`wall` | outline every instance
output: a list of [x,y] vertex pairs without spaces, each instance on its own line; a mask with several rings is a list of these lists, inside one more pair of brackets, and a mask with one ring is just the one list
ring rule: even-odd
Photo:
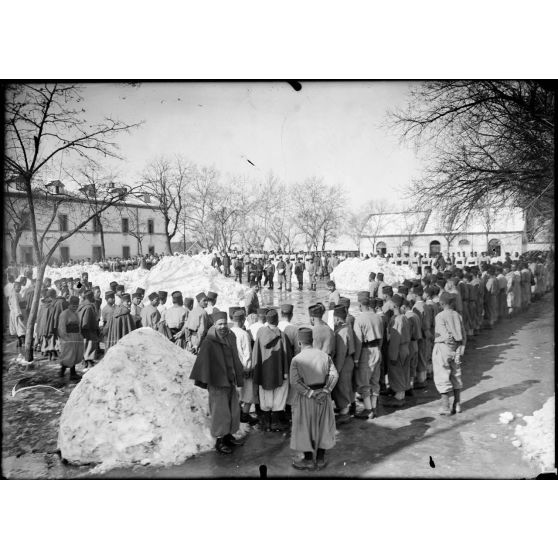
[[[448,252],[448,245],[446,239],[441,235],[418,235],[411,239],[411,246],[409,250],[403,250],[402,245],[407,239],[403,236],[379,236],[375,238],[376,244],[381,241],[386,244],[387,253],[403,253],[407,252],[411,254],[416,252],[429,254],[431,241],[436,241],[440,242],[442,254]],[[485,233],[466,233],[457,235],[451,242],[449,252],[467,252],[475,251],[479,253],[487,251],[487,237]],[[488,240],[496,239],[500,241],[502,255],[506,252],[512,253],[516,251],[520,253],[524,252],[527,248],[522,231],[510,232],[490,232]],[[361,246],[361,252],[366,253],[370,253],[375,252],[373,243],[373,239],[365,237],[362,241]],[[459,245],[459,240],[467,240],[470,244],[463,246]]]

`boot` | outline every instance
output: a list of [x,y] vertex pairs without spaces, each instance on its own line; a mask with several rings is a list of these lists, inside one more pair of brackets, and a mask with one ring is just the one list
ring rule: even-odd
[[70,369],[70,381],[74,381],[78,382],[81,380],[81,376],[76,373],[75,366],[72,366]]
[[66,369],[66,367],[62,365],[60,368],[59,373],[59,377],[64,377]]
[[232,448],[225,444],[223,437],[219,437],[221,438],[217,438],[215,448],[219,453],[226,454],[232,454]]
[[460,394],[460,390],[458,389],[454,389],[454,398],[453,409],[452,409],[454,413],[461,413]]
[[440,415],[450,415],[449,397],[449,393],[445,393],[441,394],[441,404],[439,412]]
[[320,470],[327,466],[327,462],[325,458],[325,449],[318,448],[317,453],[316,463],[316,467],[319,471]]
[[312,452],[304,452],[304,457],[293,461],[292,466],[297,469],[302,470],[315,470],[315,465],[313,460],[313,456]]
[[371,398],[371,403],[372,411],[370,417],[371,418],[373,418],[378,417],[377,406],[378,399],[378,395],[372,395]]
[[235,438],[234,437],[233,435],[229,433],[223,437],[223,443],[230,447],[241,446],[244,444],[244,441],[239,440]]
[[279,417],[280,413],[278,412],[271,412],[271,423],[270,427],[271,431],[276,432],[284,431],[286,428],[284,424],[282,424]]
[[240,421],[241,423],[245,423],[251,425],[251,426],[256,424],[259,422],[259,418],[253,417],[250,413],[246,413],[242,411],[241,412],[240,417]]
[[351,415],[355,415],[356,411],[356,403],[355,401],[351,403],[349,407],[349,414]]
[[271,430],[271,412],[267,411],[263,411],[261,415],[261,426],[262,430],[266,432],[270,432]]

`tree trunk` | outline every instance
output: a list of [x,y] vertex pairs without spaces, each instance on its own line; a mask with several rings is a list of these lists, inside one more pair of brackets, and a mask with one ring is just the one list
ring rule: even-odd
[[166,240],[167,248],[169,255],[172,255],[171,239],[168,233],[166,233]]
[[100,229],[101,249],[101,256],[104,261],[106,259],[105,248],[104,234],[104,230],[100,217],[99,220]]
[[39,306],[41,289],[46,268],[50,259],[49,255],[37,268],[37,275],[33,299],[26,326],[26,331],[24,351],[25,360],[30,363],[34,361],[33,348],[34,337],[33,334]]

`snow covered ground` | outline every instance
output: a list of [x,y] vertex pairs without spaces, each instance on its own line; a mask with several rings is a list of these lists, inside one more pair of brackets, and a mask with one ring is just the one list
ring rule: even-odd
[[384,282],[390,285],[396,285],[401,283],[406,279],[413,279],[417,277],[411,267],[407,266],[398,266],[390,263],[386,260],[382,258],[371,258],[362,260],[358,258],[349,258],[338,265],[332,273],[331,277],[335,282],[338,289],[344,291],[360,291],[369,289],[369,283],[368,279],[370,272],[380,272],[384,273]]
[[189,376],[196,357],[178,347],[150,328],[140,328],[123,337],[96,366],[87,371],[68,399],[61,416],[58,443],[63,458],[74,464],[99,464],[101,470],[119,466],[129,466],[137,464],[164,466],[183,463],[190,456],[212,448],[215,440],[210,436],[207,391],[195,386]]
[[515,434],[521,443],[520,446],[525,458],[534,461],[538,463],[542,472],[556,472],[555,453],[555,396],[551,396],[540,410],[534,412],[532,416],[522,417],[527,425],[518,425],[515,429]]

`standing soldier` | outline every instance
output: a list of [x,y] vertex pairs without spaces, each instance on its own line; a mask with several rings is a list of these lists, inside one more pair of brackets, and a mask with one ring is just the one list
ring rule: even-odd
[[526,262],[522,262],[520,266],[521,268],[521,297],[523,310],[525,310],[529,307],[531,300],[531,273]]
[[79,318],[76,312],[79,302],[79,297],[71,296],[68,304],[68,308],[61,313],[58,322],[58,333],[60,340],[60,359],[61,367],[59,373],[60,378],[65,376],[66,367],[70,367],[70,381],[78,381],[82,378],[76,373],[75,366],[83,360],[83,338],[80,333]]
[[286,265],[283,259],[282,255],[279,255],[279,260],[276,267],[277,271],[279,287],[279,290],[282,290],[284,284],[285,286],[285,291],[286,289]]
[[466,342],[466,335],[461,316],[451,307],[451,294],[442,292],[440,299],[442,310],[435,318],[435,333],[433,355],[434,380],[438,391],[441,395],[441,402],[440,415],[448,415],[453,412],[459,413],[461,409],[460,402],[460,391],[462,387],[460,364],[460,358],[464,351]]
[[80,320],[80,328],[83,339],[84,348],[83,353],[83,358],[85,362],[85,369],[93,367],[96,356],[99,337],[98,336],[98,318],[92,290],[85,291],[85,298],[84,302],[80,307],[78,311],[78,316]]
[[298,258],[298,260],[295,265],[294,269],[294,273],[297,279],[298,285],[298,289],[299,291],[303,289],[303,275],[305,268],[305,266],[302,260],[302,258]]
[[289,256],[286,256],[285,264],[285,268],[286,288],[287,292],[291,292],[292,290],[292,279],[293,265],[291,260]]
[[324,304],[318,303],[308,308],[313,334],[313,339],[314,347],[320,349],[333,358],[335,353],[335,336],[333,331],[322,319],[325,309]]
[[361,291],[357,296],[361,313],[356,317],[354,323],[355,345],[354,359],[356,388],[363,398],[364,409],[355,415],[355,418],[363,419],[374,418],[377,414],[377,403],[380,392],[380,382],[381,347],[384,334],[382,318],[371,309],[369,291]]
[[411,389],[405,394],[409,395],[413,395],[413,390],[416,380],[419,385],[421,384],[417,381],[417,374],[419,358],[419,341],[422,341],[422,328],[421,317],[413,311],[415,299],[412,295],[404,301],[405,309],[405,316],[408,320],[410,328],[409,359]]
[[235,276],[235,280],[242,284],[242,282],[243,260],[241,256],[238,256],[235,261],[234,266]]
[[13,289],[9,296],[8,303],[10,311],[10,335],[17,337],[17,345],[19,349],[23,346],[26,333],[26,329],[21,306],[21,282],[15,280]]
[[245,304],[246,316],[257,313],[259,307],[258,291],[259,293],[260,288],[256,281],[252,281],[250,284],[250,288],[245,294]]
[[292,359],[290,370],[290,384],[295,392],[293,404],[293,414],[291,440],[290,446],[293,450],[304,453],[304,458],[293,461],[293,467],[303,470],[323,469],[326,465],[325,452],[335,446],[335,420],[331,393],[338,379],[338,374],[331,358],[321,351],[313,347],[312,329],[302,328],[298,331],[301,352]]
[[312,256],[311,256],[306,265],[306,269],[309,275],[309,280],[310,286],[309,290],[311,290],[315,291],[316,289],[317,277],[316,272],[317,274],[317,269]]
[[111,318],[108,324],[107,333],[106,350],[107,350],[114,345],[123,337],[135,329],[135,322],[130,312],[131,300],[131,296],[127,293],[123,293],[121,296],[121,304],[115,308]]
[[157,308],[159,304],[159,298],[157,293],[153,291],[148,297],[149,303],[145,305],[141,312],[141,320],[143,327],[150,327],[158,332],[158,325],[160,318],[160,314]]
[[389,358],[388,376],[390,387],[394,393],[393,397],[386,401],[385,405],[396,407],[400,407],[404,405],[406,392],[410,389],[410,379],[409,358],[410,328],[407,319],[404,314],[404,299],[398,294],[394,294],[391,298],[392,308],[394,314],[390,322],[389,339],[389,346],[388,350]]
[[191,310],[186,321],[188,330],[190,343],[189,342],[188,350],[195,354],[198,352],[210,326],[209,317],[206,311],[208,301],[207,296],[204,292],[200,292],[196,297],[198,305]]
[[339,379],[332,393],[333,399],[339,411],[337,423],[342,424],[346,422],[350,419],[350,405],[354,400],[354,358],[355,346],[354,331],[345,322],[347,314],[347,310],[344,305],[334,307],[334,319],[336,346],[334,363],[339,375]]
[[204,342],[200,345],[199,353],[191,372],[190,379],[194,380],[197,386],[208,390],[209,408],[211,419],[210,433],[216,440],[215,448],[218,452],[224,454],[231,454],[234,447],[243,444],[232,435],[238,431],[240,424],[240,408],[237,387],[243,387],[243,367],[239,358],[235,336],[228,327],[227,313],[219,312],[214,317],[214,325],[210,327]]
[[264,287],[267,283],[268,287],[268,290],[272,290],[274,285],[273,284],[273,279],[275,272],[275,265],[273,264],[273,260],[271,257],[266,264],[265,267],[265,276]]

